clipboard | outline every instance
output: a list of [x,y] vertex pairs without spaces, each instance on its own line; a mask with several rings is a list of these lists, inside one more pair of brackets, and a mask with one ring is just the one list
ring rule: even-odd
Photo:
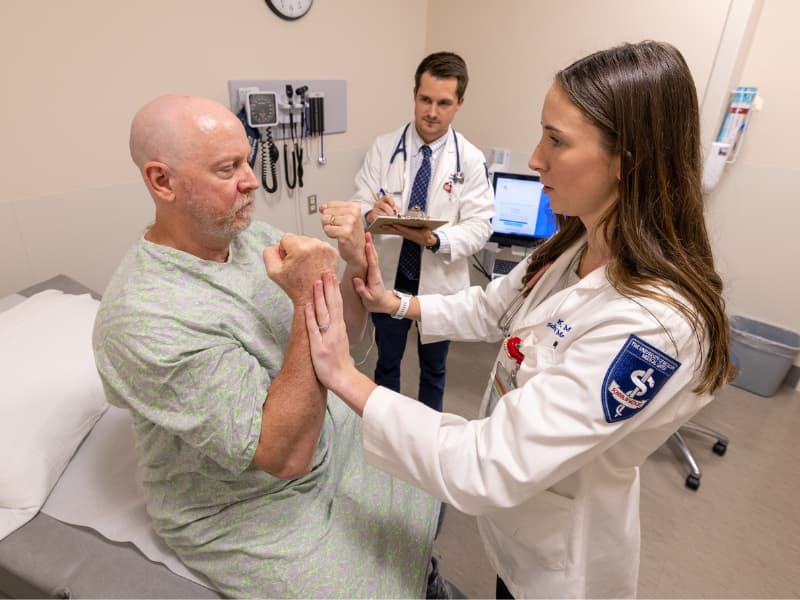
[[397,235],[395,233],[382,230],[385,225],[400,225],[412,228],[427,228],[433,230],[447,223],[447,220],[435,219],[427,217],[398,215],[396,216],[378,216],[368,228],[367,231],[371,233]]

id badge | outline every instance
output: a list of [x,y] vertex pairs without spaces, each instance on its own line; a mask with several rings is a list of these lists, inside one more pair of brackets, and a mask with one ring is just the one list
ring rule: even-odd
[[499,360],[496,365],[495,373],[490,395],[489,404],[487,414],[491,414],[502,396],[516,388],[515,376],[507,370]]

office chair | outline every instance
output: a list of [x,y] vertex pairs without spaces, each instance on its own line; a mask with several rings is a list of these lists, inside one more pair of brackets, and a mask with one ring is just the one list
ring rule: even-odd
[[689,421],[678,429],[669,439],[680,453],[689,466],[690,472],[686,479],[685,486],[692,490],[699,489],[702,473],[687,444],[681,432],[682,431],[701,434],[715,439],[716,441],[712,447],[712,451],[722,457],[726,452],[729,441],[727,437],[716,431],[699,424]]

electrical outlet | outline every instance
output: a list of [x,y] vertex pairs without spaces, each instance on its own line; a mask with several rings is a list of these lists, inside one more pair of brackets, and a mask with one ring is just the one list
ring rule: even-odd
[[492,163],[504,166],[508,166],[510,162],[511,154],[511,150],[505,149],[496,148],[492,150]]
[[308,214],[313,214],[317,212],[317,198],[316,194],[312,194],[307,197],[308,207]]

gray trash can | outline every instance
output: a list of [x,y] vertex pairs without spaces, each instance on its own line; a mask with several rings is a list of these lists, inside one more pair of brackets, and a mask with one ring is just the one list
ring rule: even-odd
[[792,365],[800,349],[800,334],[765,323],[741,316],[734,316],[730,319],[731,331],[731,352],[734,364],[738,367],[739,372],[731,384],[762,396],[769,397],[776,393]]

